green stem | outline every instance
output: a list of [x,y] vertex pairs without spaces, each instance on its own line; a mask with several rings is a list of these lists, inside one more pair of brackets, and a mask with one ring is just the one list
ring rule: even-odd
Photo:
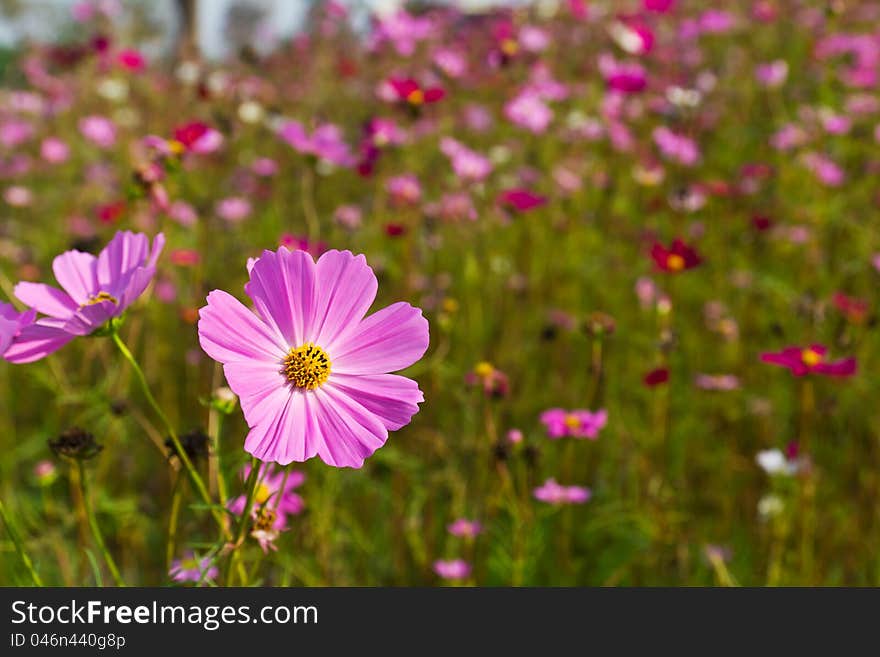
[[310,242],[318,240],[320,233],[320,226],[314,198],[315,190],[314,172],[311,166],[307,166],[302,178],[302,205],[307,227],[308,237]]
[[256,458],[252,457],[251,462],[251,469],[245,485],[246,493],[246,501],[239,525],[236,539],[234,543],[227,563],[226,576],[226,585],[231,587],[232,581],[233,564],[237,559],[237,549],[244,540],[249,524],[251,511],[259,479],[260,469],[259,462]]
[[1,498],[0,500],[0,516],[8,534],[12,541],[34,585],[39,587],[43,586],[42,580],[34,569],[33,563],[26,551],[25,547],[14,526],[11,519],[7,513]]
[[177,455],[184,466],[190,479],[204,502],[211,507],[212,513],[220,528],[226,530],[223,514],[217,509],[213,507],[213,503],[204,482],[192,463],[182,446],[176,431],[154,397],[150,389],[144,373],[134,357],[117,332],[113,330],[111,337],[123,356],[129,363],[133,369],[148,402],[165,426],[173,443]]
[[115,583],[119,587],[124,587],[125,585],[117,566],[105,543],[91,505],[86,470],[81,460],[77,460],[76,463],[78,469],[80,489],[85,512],[93,538],[106,563]]
[[173,487],[166,551],[166,566],[169,570],[174,557],[176,546],[176,542],[179,514],[182,498],[182,485],[180,476],[178,474]]

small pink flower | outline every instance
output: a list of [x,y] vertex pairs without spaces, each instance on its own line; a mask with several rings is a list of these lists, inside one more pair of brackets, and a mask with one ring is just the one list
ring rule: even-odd
[[519,212],[525,212],[542,206],[546,203],[547,199],[540,195],[523,188],[513,188],[502,191],[499,195],[498,200],[499,204],[503,206]]
[[177,559],[172,562],[169,574],[173,581],[180,582],[191,582],[195,583],[213,580],[219,575],[219,570],[216,566],[212,566],[212,559],[208,556],[200,558],[196,557],[191,551],[182,559]]
[[301,123],[292,120],[283,123],[278,132],[280,138],[300,153],[326,161],[341,167],[352,167],[356,161],[343,137],[341,129],[333,124],[320,124],[310,135]]
[[421,200],[422,190],[419,180],[414,174],[403,174],[389,179],[386,184],[386,188],[394,204],[399,206],[412,205],[417,203]]
[[172,203],[168,210],[169,217],[179,224],[186,227],[192,227],[198,222],[198,216],[194,207],[185,201],[178,200]]
[[55,137],[47,137],[42,141],[40,151],[42,159],[48,163],[53,164],[57,164],[65,162],[68,158],[71,151],[66,143],[60,139]]
[[604,408],[594,412],[586,410],[578,410],[568,411],[558,408],[552,408],[542,413],[539,420],[545,425],[549,438],[554,439],[568,436],[576,438],[588,438],[594,440],[598,437],[599,431],[607,425],[607,412]]
[[544,484],[533,491],[533,495],[537,500],[554,505],[579,504],[587,502],[591,496],[591,492],[589,488],[577,486],[564,486],[557,483],[555,479],[549,478]]
[[19,185],[15,185],[5,189],[3,196],[5,202],[12,207],[28,207],[32,202],[33,198],[33,194],[29,188]]
[[537,94],[529,92],[519,94],[506,104],[504,109],[505,115],[511,122],[536,134],[541,134],[545,132],[553,118],[553,112]]
[[100,148],[105,149],[111,148],[115,145],[117,136],[115,124],[107,117],[93,115],[82,118],[79,122],[79,128],[82,135],[87,139]]
[[463,144],[450,137],[444,137],[440,144],[440,150],[450,159],[454,172],[460,179],[470,182],[482,182],[491,172],[493,167],[491,161],[486,157],[470,149]]
[[698,162],[700,158],[700,154],[699,149],[695,141],[688,137],[674,132],[665,126],[660,126],[653,131],[653,138],[661,153],[667,159],[675,161],[684,166],[692,166]]
[[125,49],[117,53],[117,62],[121,68],[133,72],[141,72],[146,66],[146,60],[141,52],[135,49]]
[[781,86],[786,80],[788,75],[789,69],[788,63],[784,60],[775,60],[775,61],[758,65],[755,71],[756,77],[760,84],[768,88],[775,88]]
[[218,216],[226,221],[230,223],[238,223],[249,217],[252,211],[251,203],[246,198],[240,197],[230,197],[218,201],[215,209]]
[[524,437],[522,431],[518,429],[513,428],[508,431],[506,435],[507,441],[511,444],[518,444],[523,442]]
[[[251,510],[252,515],[256,520],[264,506],[272,510],[274,517],[271,528],[278,533],[287,529],[288,516],[299,515],[305,507],[302,497],[294,491],[305,482],[305,475],[298,471],[292,471],[285,476],[285,472],[269,462],[261,466]],[[246,495],[242,495],[228,502],[228,510],[239,516],[243,513],[247,500]],[[241,472],[241,481],[246,481],[251,471],[250,465],[245,465]]]
[[477,521],[473,521],[463,518],[459,518],[447,526],[449,533],[458,537],[469,538],[473,538],[482,532],[483,528],[481,523]]
[[720,375],[698,374],[695,379],[695,383],[697,387],[705,390],[724,391],[734,390],[740,387],[739,379],[735,376],[731,375]]
[[454,560],[438,560],[434,562],[433,567],[435,573],[443,579],[454,580],[463,580],[469,577],[472,569],[470,564],[465,561],[460,559]]

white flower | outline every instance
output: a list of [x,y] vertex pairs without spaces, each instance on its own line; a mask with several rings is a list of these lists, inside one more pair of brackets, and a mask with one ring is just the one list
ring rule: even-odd
[[756,456],[756,460],[759,466],[769,475],[794,475],[797,471],[797,464],[789,460],[781,450],[777,449],[760,451]]
[[759,515],[765,519],[777,516],[783,512],[785,506],[783,501],[779,496],[770,494],[765,496],[760,499],[757,506]]

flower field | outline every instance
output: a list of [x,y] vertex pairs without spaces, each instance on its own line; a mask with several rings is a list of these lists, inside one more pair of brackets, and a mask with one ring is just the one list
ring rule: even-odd
[[126,2],[75,2],[69,35],[53,43],[23,43],[4,59],[0,120],[0,585],[429,586],[751,586],[880,585],[880,415],[877,411],[880,160],[880,1],[767,0],[705,3],[696,0],[544,1],[470,12],[453,4],[416,3],[356,25],[343,2],[315,2],[301,31],[269,50],[248,46],[222,60],[143,48]]

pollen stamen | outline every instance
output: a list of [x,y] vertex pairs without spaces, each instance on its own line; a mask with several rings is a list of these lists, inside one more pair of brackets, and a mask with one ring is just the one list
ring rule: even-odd
[[292,348],[283,362],[283,372],[290,383],[297,387],[312,391],[328,380],[331,370],[331,362],[327,354],[319,347],[312,343],[307,343],[299,347]]
[[97,304],[106,301],[111,301],[114,305],[118,305],[118,300],[107,292],[101,291],[94,295],[89,298],[81,307],[85,307]]

